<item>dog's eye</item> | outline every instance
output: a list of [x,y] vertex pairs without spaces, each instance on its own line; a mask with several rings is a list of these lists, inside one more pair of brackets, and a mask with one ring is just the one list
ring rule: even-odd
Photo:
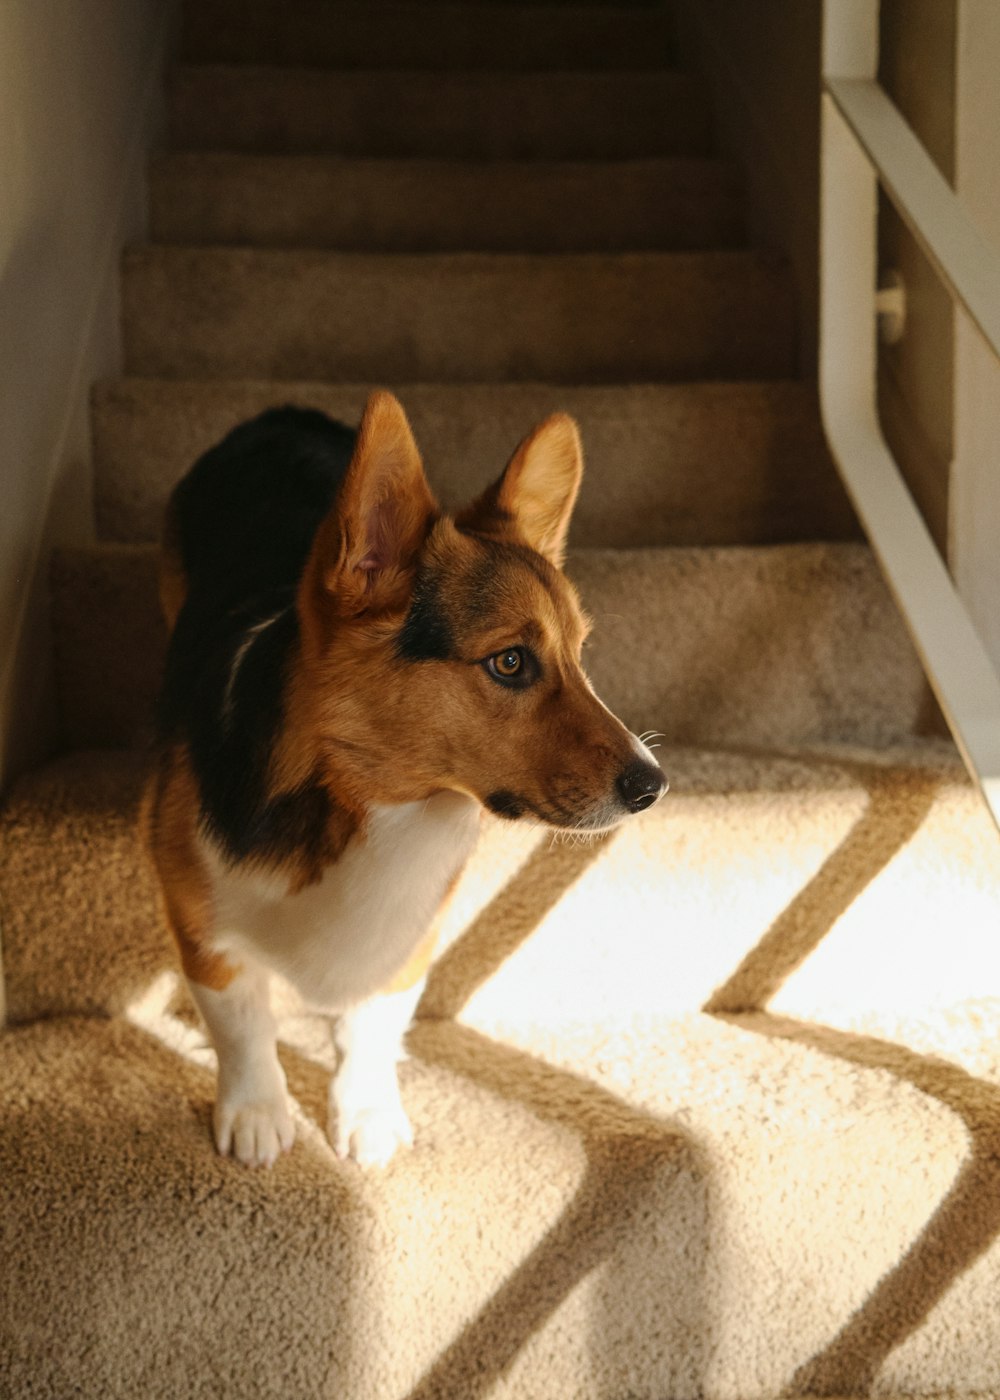
[[523,665],[523,656],[519,649],[512,649],[490,657],[490,668],[503,679],[509,679],[519,674]]
[[537,665],[530,653],[518,647],[503,650],[488,657],[484,664],[489,675],[498,682],[510,686],[525,686],[531,684],[537,672]]

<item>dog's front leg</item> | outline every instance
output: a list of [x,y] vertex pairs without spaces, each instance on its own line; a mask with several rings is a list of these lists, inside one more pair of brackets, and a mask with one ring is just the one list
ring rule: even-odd
[[352,1158],[362,1165],[385,1166],[399,1147],[412,1145],[412,1130],[401,1100],[396,1062],[403,1056],[402,1041],[424,986],[422,979],[412,987],[376,997],[343,1013],[333,1024],[332,1034],[339,1061],[330,1088],[329,1136],[338,1156]]
[[189,979],[192,994],[205,1022],[218,1056],[218,1085],[214,1116],[214,1131],[217,1148],[222,1155],[232,1154],[240,1161],[251,1166],[271,1166],[282,1151],[290,1149],[294,1139],[294,1127],[288,1105],[285,1076],[277,1056],[275,1022],[270,1008],[269,977],[264,970],[243,966],[222,990],[214,990]]

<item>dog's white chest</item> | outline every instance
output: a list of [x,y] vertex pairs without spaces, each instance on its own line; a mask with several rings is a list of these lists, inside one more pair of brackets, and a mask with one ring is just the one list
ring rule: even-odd
[[353,839],[317,883],[289,896],[275,878],[230,867],[211,846],[206,851],[213,884],[213,943],[234,956],[249,955],[286,978],[309,1003],[328,1011],[339,1011],[385,989],[421,942],[450,887],[473,849],[479,830],[479,807],[472,799],[453,793],[440,793],[424,802],[372,809],[365,838]]

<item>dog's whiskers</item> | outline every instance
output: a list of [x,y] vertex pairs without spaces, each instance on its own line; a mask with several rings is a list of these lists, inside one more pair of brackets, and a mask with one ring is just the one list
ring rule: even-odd
[[595,829],[584,826],[552,829],[549,850],[557,844],[576,847],[591,845],[606,833],[604,829]]

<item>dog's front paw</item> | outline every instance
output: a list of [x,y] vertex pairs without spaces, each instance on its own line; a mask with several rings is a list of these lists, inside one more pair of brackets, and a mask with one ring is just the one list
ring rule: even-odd
[[389,1163],[399,1148],[413,1146],[413,1133],[409,1120],[401,1103],[362,1106],[350,1112],[332,1107],[329,1128],[330,1139],[335,1152],[342,1158],[349,1158],[366,1167],[384,1167]]
[[295,1132],[286,1097],[282,1094],[252,1102],[220,1098],[214,1110],[214,1129],[217,1148],[221,1155],[231,1155],[247,1166],[272,1166],[282,1151],[289,1151],[293,1144]]

